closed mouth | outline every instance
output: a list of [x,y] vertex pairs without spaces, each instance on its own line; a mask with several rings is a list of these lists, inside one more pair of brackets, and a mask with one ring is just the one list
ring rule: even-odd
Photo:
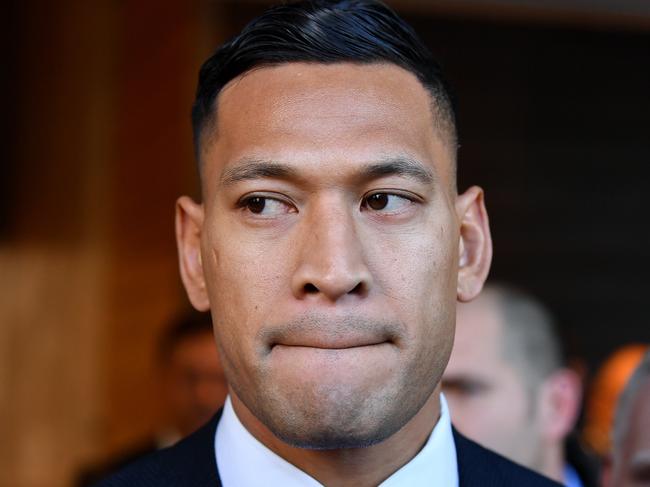
[[260,342],[266,354],[276,349],[318,351],[338,351],[368,349],[379,346],[390,345],[398,346],[400,340],[403,335],[398,324],[360,317],[351,316],[339,318],[315,314],[283,324],[265,327],[260,333]]
[[345,350],[376,346],[391,343],[385,339],[381,341],[362,342],[353,343],[355,342],[347,343],[343,342],[339,343],[326,343],[322,342],[306,343],[275,343],[271,345],[271,349],[276,347],[297,348],[307,348],[325,350]]

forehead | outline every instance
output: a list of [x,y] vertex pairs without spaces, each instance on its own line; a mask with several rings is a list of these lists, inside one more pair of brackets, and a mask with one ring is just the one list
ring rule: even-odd
[[468,303],[459,304],[457,310],[457,319],[454,352],[464,363],[478,365],[483,362],[494,362],[502,360],[502,317],[490,298],[482,295],[475,300]]
[[457,318],[455,340],[450,361],[446,373],[449,379],[464,377],[487,380],[500,386],[500,390],[525,390],[526,380],[523,369],[507,355],[507,329],[502,311],[491,293],[486,292],[473,301],[459,304],[457,308]]
[[338,63],[332,64],[290,63],[277,66],[254,69],[230,82],[218,96],[216,126],[206,128],[202,150],[204,165],[209,166],[215,158],[224,161],[247,157],[295,157],[308,159],[315,153],[321,159],[326,151],[331,158],[356,157],[372,159],[382,152],[391,154],[398,152],[435,164],[435,169],[441,179],[449,179],[455,151],[450,149],[436,128],[431,96],[415,76],[406,70],[390,64],[366,64]]

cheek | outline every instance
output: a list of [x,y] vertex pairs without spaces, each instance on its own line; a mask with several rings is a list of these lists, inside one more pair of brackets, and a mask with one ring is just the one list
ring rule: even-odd
[[411,333],[422,347],[422,354],[427,350],[436,354],[435,360],[444,361],[441,365],[445,366],[451,349],[455,314],[457,279],[457,267],[454,259],[457,251],[457,243],[452,239],[451,221],[440,218],[434,224],[403,232],[398,235],[390,235],[383,238],[370,259],[371,272],[376,283],[377,291],[391,298],[405,324],[409,325]]
[[508,444],[512,439],[513,434],[520,430],[524,421],[523,408],[518,404],[498,390],[494,390],[471,398],[466,398],[459,407],[458,412],[459,426],[464,427],[467,433],[495,447],[503,443]]
[[488,406],[489,415],[493,420],[490,426],[492,433],[498,438],[504,438],[504,441],[515,441],[514,438],[520,437],[524,437],[530,429],[534,420],[530,413],[530,405],[524,393],[520,388],[514,387],[506,387],[502,389],[494,392],[495,397]]
[[287,286],[282,284],[286,281],[286,260],[284,266],[278,256],[283,254],[277,250],[277,242],[270,240],[262,244],[241,238],[236,232],[230,231],[220,238],[216,235],[208,239],[205,251],[204,268],[216,334],[223,347],[229,350],[251,346],[255,336],[268,314],[279,293]]
[[375,284],[375,290],[392,303],[390,310],[405,326],[408,335],[403,348],[403,359],[409,362],[409,374],[436,385],[450,357],[453,340],[456,297],[456,267],[452,261],[456,245],[449,237],[450,222],[440,219],[433,224],[425,225],[402,232],[398,235],[382,235],[381,244],[374,247],[372,257],[368,260]]
[[455,301],[456,276],[457,270],[457,238],[454,238],[453,223],[451,216],[448,212],[437,212],[441,214],[428,215],[426,224],[418,220],[413,226],[401,228],[394,232],[387,232],[377,235],[370,230],[364,239],[373,245],[365,245],[368,264],[375,280],[384,290],[392,290],[413,302],[422,303],[431,302],[431,298],[440,298],[448,301],[448,289],[452,287]]

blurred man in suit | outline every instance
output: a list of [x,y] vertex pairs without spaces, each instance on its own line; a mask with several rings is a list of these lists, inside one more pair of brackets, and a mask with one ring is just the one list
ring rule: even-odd
[[[460,431],[479,443],[519,463],[570,486],[595,485],[597,477],[587,458],[580,456],[571,465],[566,459],[565,441],[574,428],[581,401],[581,384],[578,375],[564,365],[562,349],[552,316],[542,304],[532,297],[511,287],[489,285],[473,302],[460,304],[457,309],[456,339],[448,367],[443,375],[443,390],[449,400],[453,423]],[[580,451],[572,445],[571,453]]]
[[627,384],[620,398],[616,412],[612,438],[613,452],[603,468],[603,486],[608,487],[640,487],[650,485],[650,353],[647,353]]
[[150,436],[126,448],[111,458],[81,472],[76,483],[79,487],[89,485],[141,457],[159,449],[172,445],[182,438],[192,433],[209,420],[223,404],[227,395],[227,384],[215,344],[210,314],[193,311],[182,314],[165,329],[159,340],[157,355],[157,368],[159,381],[158,404],[160,411],[151,411],[153,415],[161,414],[160,427]]
[[192,433],[209,420],[224,403],[227,395],[227,384],[214,339],[210,313],[193,312],[182,316],[162,336],[159,348],[159,360],[161,375],[163,405],[165,409],[165,427],[160,432],[157,443],[161,446],[167,446]]
[[439,382],[453,345],[456,300],[469,301],[479,294],[491,261],[491,241],[482,190],[474,186],[459,194],[456,187],[456,137],[454,109],[439,67],[408,25],[386,6],[370,0],[300,2],[272,9],[250,23],[239,35],[224,45],[202,66],[193,114],[196,149],[201,177],[202,203],[183,196],[177,202],[176,229],[182,279],[195,308],[212,311],[217,344],[229,384],[229,397],[221,413],[195,434],[108,480],[106,485],[206,486],[403,485],[469,486],[551,486],[551,482],[484,449],[453,431]]

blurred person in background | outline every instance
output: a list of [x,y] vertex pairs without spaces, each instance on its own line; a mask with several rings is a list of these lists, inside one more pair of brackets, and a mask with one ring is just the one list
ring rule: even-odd
[[603,470],[603,487],[624,487],[646,486],[650,485],[650,353],[646,353],[640,364],[625,387],[617,406],[612,435],[612,453],[604,463]]
[[160,383],[160,405],[163,415],[162,425],[155,434],[101,465],[82,473],[78,482],[80,486],[89,485],[134,460],[158,449],[172,445],[182,438],[192,433],[209,420],[224,403],[227,393],[227,385],[214,339],[210,313],[192,311],[184,314],[167,328],[160,339],[157,354]]
[[628,381],[648,350],[648,345],[637,343],[625,345],[614,351],[604,362],[597,371],[589,388],[585,404],[585,419],[582,431],[582,437],[586,445],[597,455],[602,459],[606,459],[611,451],[611,431],[614,418],[614,413],[618,399]]
[[181,319],[165,333],[160,343],[159,356],[163,382],[162,392],[166,409],[166,427],[159,439],[161,445],[167,446],[190,434],[212,418],[216,411],[223,405],[228,391],[227,384],[214,339],[210,313],[192,312]]
[[[562,349],[552,317],[543,305],[529,295],[510,287],[497,285],[488,285],[479,297],[472,302],[458,304],[455,342],[449,364],[443,375],[443,390],[449,402],[453,424],[468,437],[516,462],[572,487],[596,485],[597,477],[594,466],[582,455],[568,459],[565,441],[574,428],[579,413],[582,390],[580,379],[576,373],[564,365]],[[571,445],[571,452],[579,453],[579,449]]]

